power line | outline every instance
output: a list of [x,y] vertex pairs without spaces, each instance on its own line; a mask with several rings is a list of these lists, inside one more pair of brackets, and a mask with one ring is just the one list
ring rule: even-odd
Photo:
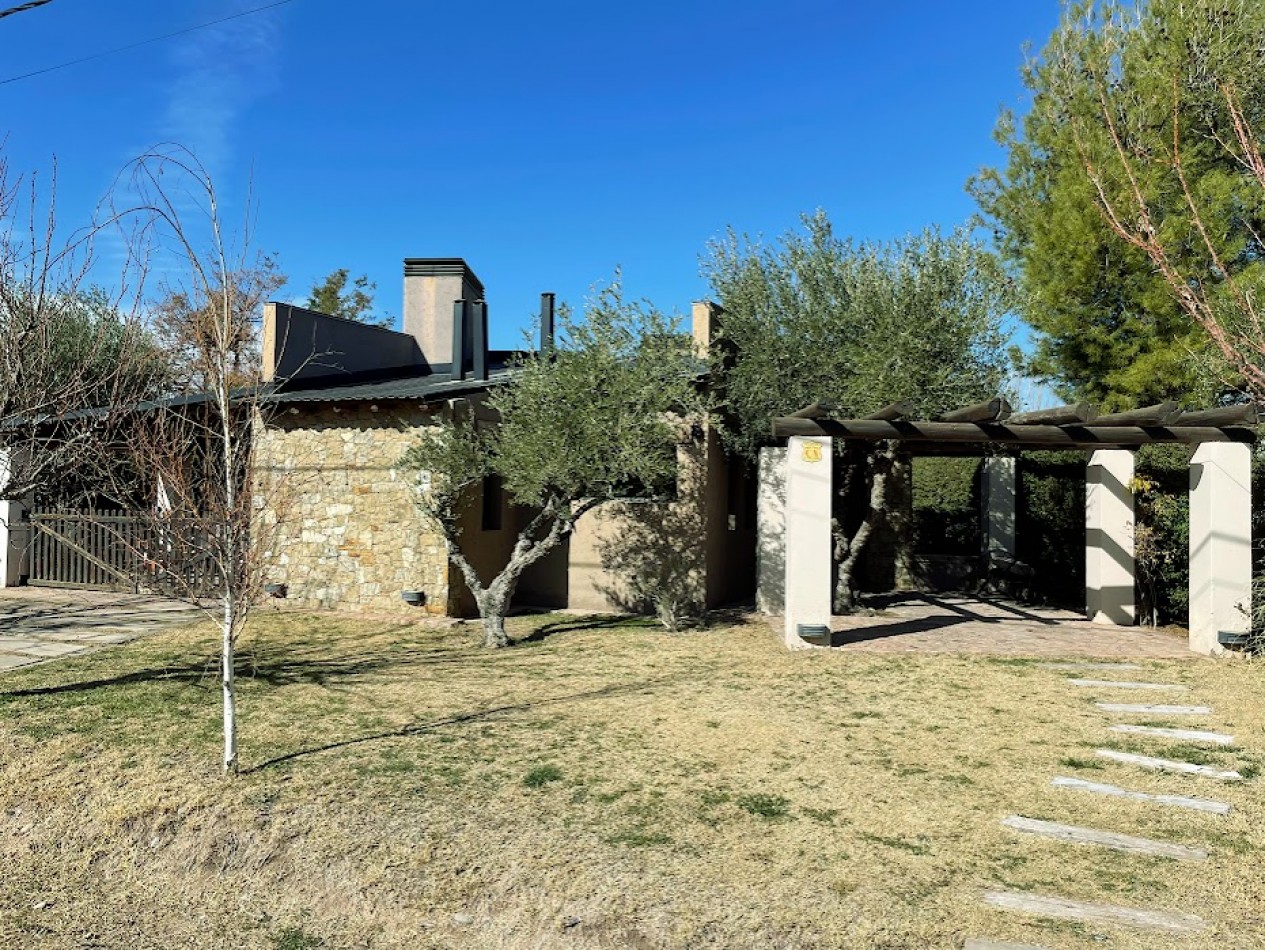
[[31,10],[53,1],[51,0],[30,0],[32,1],[8,9],[0,10],[0,18],[2,18]]
[[[294,0],[277,0],[271,3],[194,26],[149,38],[30,72],[0,80],[0,85],[4,85],[108,56],[171,38],[183,35],[236,19],[258,13],[292,2]],[[47,3],[52,0],[33,0],[26,7]],[[14,8],[14,13],[24,8]]]

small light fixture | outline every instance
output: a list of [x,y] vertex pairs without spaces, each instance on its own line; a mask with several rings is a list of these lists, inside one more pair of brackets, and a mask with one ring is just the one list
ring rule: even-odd
[[420,590],[404,590],[400,592],[403,601],[411,606],[423,606],[426,602],[426,595],[424,591]]
[[270,583],[264,585],[264,592],[275,598],[285,598],[287,595],[287,585],[283,583]]

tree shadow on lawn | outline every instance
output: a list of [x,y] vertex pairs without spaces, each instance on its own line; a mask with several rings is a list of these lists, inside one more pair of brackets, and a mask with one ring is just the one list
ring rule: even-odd
[[[419,644],[370,646],[357,653],[330,656],[330,641],[319,639],[283,645],[263,644],[241,648],[236,655],[235,673],[240,681],[257,681],[273,688],[301,684],[330,687],[372,674],[384,674],[416,668],[443,666],[454,668],[486,669],[490,665],[505,665],[527,656],[509,651],[474,652],[468,645],[433,645]],[[2,698],[33,697],[85,691],[150,682],[182,682],[195,687],[212,680],[218,689],[219,655],[217,651],[185,660],[175,659],[171,662],[97,678],[0,691]],[[111,651],[93,655],[93,659],[120,656]]]
[[553,636],[569,632],[588,630],[609,629],[620,627],[628,627],[639,630],[656,628],[658,624],[651,618],[618,614],[573,617],[551,621],[541,625],[526,635],[513,639],[511,646],[541,643]]
[[645,692],[680,678],[675,675],[630,683],[617,683],[591,690],[493,707],[458,714],[424,723],[417,723],[394,729],[302,749],[280,755],[242,770],[242,774],[252,774],[317,754],[384,740],[427,734],[438,730],[442,727],[481,721],[505,714],[511,714],[554,705]]

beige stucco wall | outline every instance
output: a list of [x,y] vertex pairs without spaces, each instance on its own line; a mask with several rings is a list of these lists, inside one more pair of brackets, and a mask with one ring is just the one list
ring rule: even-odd
[[[423,410],[387,406],[301,407],[297,413],[283,412],[264,426],[257,445],[257,502],[265,527],[262,542],[267,582],[287,584],[287,602],[305,606],[406,614],[447,613],[449,596],[448,562],[441,537],[424,523],[414,504],[414,477],[395,465],[410,443],[422,435],[427,415]],[[403,589],[424,589],[428,599],[425,608],[408,607],[399,596]]]
[[754,583],[754,518],[748,512],[746,493],[754,491],[754,482],[741,471],[732,472],[715,430],[701,426],[691,441],[678,446],[678,495],[672,503],[606,505],[583,517],[570,541],[566,599],[572,609],[646,611],[654,608],[647,600],[648,590],[666,591],[693,601],[696,609],[713,607],[749,595]]

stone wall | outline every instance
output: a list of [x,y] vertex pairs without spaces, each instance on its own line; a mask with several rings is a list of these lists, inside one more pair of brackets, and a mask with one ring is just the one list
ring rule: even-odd
[[[410,444],[423,433],[428,416],[424,409],[384,403],[380,405],[298,406],[275,417],[264,427],[257,446],[257,507],[261,508],[266,582],[287,584],[287,601],[301,606],[409,614],[443,614],[449,611],[449,568],[442,537],[423,521],[414,504],[414,476],[394,466]],[[426,592],[425,607],[408,607],[399,594],[407,588]]]

